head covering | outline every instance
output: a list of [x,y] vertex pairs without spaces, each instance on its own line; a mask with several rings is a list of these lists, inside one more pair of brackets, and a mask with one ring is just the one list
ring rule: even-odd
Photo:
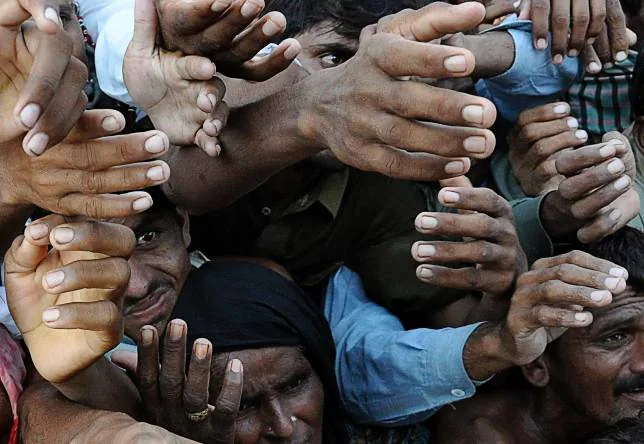
[[339,393],[335,376],[335,347],[329,327],[319,307],[296,285],[279,274],[260,265],[246,262],[209,262],[190,274],[172,316],[183,319],[188,323],[188,344],[200,337],[208,338],[214,344],[218,352],[226,352],[282,346],[302,346],[306,357],[323,384],[325,395],[323,443],[345,443],[344,414],[340,402]]

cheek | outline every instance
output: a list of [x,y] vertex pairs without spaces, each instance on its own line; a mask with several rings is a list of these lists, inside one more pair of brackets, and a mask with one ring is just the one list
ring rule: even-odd
[[235,425],[235,444],[255,444],[261,440],[262,436],[262,422],[255,412],[244,417],[237,419]]
[[315,435],[321,434],[324,416],[324,393],[322,384],[316,376],[310,387],[305,390],[296,396],[289,398],[289,403],[291,414],[310,427],[315,430]]

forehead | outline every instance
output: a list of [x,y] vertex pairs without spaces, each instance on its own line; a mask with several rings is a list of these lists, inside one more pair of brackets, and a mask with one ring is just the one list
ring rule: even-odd
[[333,30],[334,26],[334,22],[330,21],[325,21],[300,34],[295,37],[301,45],[304,52],[311,51],[318,47],[337,46],[345,47],[354,51],[357,51],[358,45],[357,41],[342,36]]
[[120,224],[124,225],[133,230],[141,230],[148,226],[173,225],[179,225],[178,221],[173,211],[163,209],[158,211],[146,212],[124,218],[120,218],[110,219],[109,222]]

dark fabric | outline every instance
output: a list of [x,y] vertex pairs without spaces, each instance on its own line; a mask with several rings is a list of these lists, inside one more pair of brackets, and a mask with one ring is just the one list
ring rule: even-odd
[[218,352],[225,352],[281,346],[303,346],[305,355],[323,384],[325,392],[324,443],[345,443],[344,421],[335,374],[335,348],[329,327],[321,311],[300,288],[280,275],[260,265],[243,262],[209,262],[190,274],[172,317],[184,319],[188,324],[188,344],[200,337],[208,338],[215,345]]

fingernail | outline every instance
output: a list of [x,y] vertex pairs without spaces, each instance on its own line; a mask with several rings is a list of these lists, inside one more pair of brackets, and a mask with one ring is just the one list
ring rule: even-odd
[[446,70],[450,72],[457,73],[461,73],[467,71],[467,65],[466,58],[462,55],[455,55],[445,59],[443,64]]
[[156,181],[160,181],[165,179],[165,175],[164,168],[161,166],[154,166],[147,171],[146,176],[149,180]]
[[218,119],[214,119],[212,122],[216,130],[217,134],[218,134],[222,131],[223,127],[223,123],[219,120]]
[[618,278],[613,277],[605,279],[605,286],[610,290],[615,290],[618,286],[620,282],[620,279]]
[[291,60],[296,58],[300,51],[297,45],[293,44],[292,44],[287,47],[287,48],[284,53],[284,56],[287,60]]
[[598,302],[602,301],[604,298],[612,296],[611,295],[611,293],[606,291],[593,291],[590,296],[593,301]]
[[240,373],[242,369],[242,365],[241,361],[237,359],[233,359],[231,363],[231,371],[234,373]]
[[625,278],[628,274],[626,270],[622,268],[614,267],[609,270],[609,274],[616,277],[621,278]]
[[579,51],[575,49],[570,49],[568,53],[568,56],[573,57],[577,57],[579,55]]
[[141,212],[146,210],[150,208],[153,204],[153,202],[151,198],[146,196],[146,197],[141,198],[134,201],[132,205],[133,210],[137,212]]
[[612,174],[616,174],[622,171],[624,167],[624,166],[621,160],[617,159],[616,159],[612,161],[607,165],[607,170]]
[[39,223],[37,224],[33,224],[28,227],[29,234],[32,239],[37,240],[41,239],[47,236],[49,232],[47,225]]
[[594,43],[596,40],[596,38],[592,37],[594,38],[589,38],[587,41],[588,44],[590,45],[594,44]]
[[197,339],[195,342],[195,353],[196,357],[200,360],[202,360],[207,356],[208,350],[208,345],[205,341],[204,339]]
[[607,158],[612,156],[616,154],[616,150],[615,146],[611,144],[606,144],[608,145],[603,146],[599,151],[600,156],[603,158]]
[[112,116],[107,116],[109,117],[104,118],[101,123],[101,127],[106,131],[112,132],[116,131],[120,129],[120,125],[118,121]]
[[588,135],[586,131],[584,130],[577,130],[575,133],[575,135],[578,139],[582,140],[586,140],[588,137]]
[[563,61],[563,56],[560,54],[556,54],[553,58],[553,63],[556,64],[561,64]]
[[59,15],[55,9],[48,6],[45,10],[44,15],[47,19],[59,26],[62,26],[62,22]]
[[461,196],[457,193],[452,191],[444,191],[443,194],[443,198],[444,202],[449,203],[455,203],[459,201]]
[[59,319],[60,317],[60,312],[58,308],[49,308],[42,313],[42,320],[45,322],[53,322]]
[[45,150],[49,141],[49,136],[44,133],[37,133],[30,138],[27,144],[27,147],[33,154],[38,155],[42,154]]
[[438,221],[436,218],[429,216],[422,216],[420,219],[420,227],[426,229],[433,229],[437,227],[438,225]]
[[614,221],[616,221],[621,218],[622,214],[622,211],[618,209],[615,209],[609,214],[609,218]]
[[146,151],[152,154],[157,154],[163,152],[166,148],[166,142],[164,138],[157,134],[152,136],[145,141],[144,147]]
[[219,12],[223,11],[229,7],[230,5],[230,1],[222,0],[218,0],[211,6],[211,10],[214,12]]
[[614,183],[614,188],[617,190],[621,190],[619,191],[626,189],[630,184],[630,178],[627,176],[623,176]]
[[623,51],[621,51],[615,54],[615,59],[617,62],[621,62],[625,60],[627,57],[627,53]]
[[568,118],[566,122],[568,127],[572,129],[577,128],[579,124],[578,120],[574,118]]
[[425,267],[421,267],[418,272],[418,276],[424,278],[431,278],[433,274],[433,273],[430,268]]
[[19,115],[21,121],[24,126],[28,128],[33,128],[37,122],[40,116],[41,110],[39,105],[31,103],[25,106],[22,110]]
[[74,237],[74,233],[73,229],[66,227],[59,227],[54,230],[54,238],[57,243],[62,244],[66,244],[72,241]]
[[175,341],[180,339],[183,334],[184,328],[184,324],[182,323],[173,321],[170,325],[170,338]]
[[544,39],[538,39],[536,43],[536,48],[542,50],[546,49],[547,47],[547,41]]
[[615,147],[623,147],[625,146],[624,142],[620,139],[611,139],[606,143]]
[[436,250],[434,246],[432,245],[419,245],[417,248],[417,252],[420,257],[430,257],[436,254]]
[[63,282],[65,278],[65,273],[61,270],[58,270],[54,271],[49,271],[45,277],[45,280],[48,286],[48,287],[53,288],[59,286]]
[[207,96],[211,104],[213,110],[216,108],[217,100],[215,95],[210,93],[206,95]]
[[268,37],[272,37],[276,35],[281,31],[281,27],[279,26],[271,20],[270,19],[263,25],[262,30],[263,34],[267,36]]
[[560,105],[556,105],[553,109],[554,113],[559,114],[565,114],[569,112],[569,105],[565,104],[558,104]]
[[463,143],[463,146],[465,150],[471,153],[479,154],[485,152],[487,148],[486,146],[487,144],[486,138],[481,136],[472,136],[465,139]]
[[462,111],[462,117],[467,121],[473,123],[479,124],[483,124],[483,118],[484,110],[481,105],[469,105],[464,107]]
[[144,327],[143,327],[141,331],[142,343],[144,345],[148,345],[152,343],[153,339],[153,333],[152,329]]
[[444,169],[445,173],[452,175],[453,174],[461,174],[465,172],[465,165],[463,161],[452,161],[446,164]]
[[600,71],[601,71],[601,66],[599,63],[595,62],[591,62],[588,66],[588,71],[592,73],[596,73]]
[[574,317],[575,317],[575,320],[582,322],[587,320],[588,318],[588,314],[586,313],[576,313]]
[[246,1],[242,7],[240,11],[242,16],[249,18],[253,17],[257,15],[261,9],[261,6],[255,3],[250,1]]

